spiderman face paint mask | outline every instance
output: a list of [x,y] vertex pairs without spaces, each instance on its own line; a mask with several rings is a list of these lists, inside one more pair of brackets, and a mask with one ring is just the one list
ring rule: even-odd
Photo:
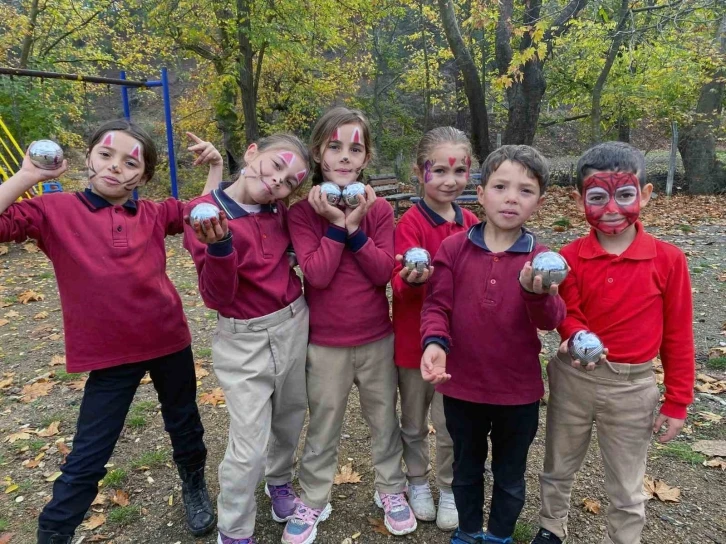
[[616,235],[621,233],[638,219],[640,211],[641,192],[638,177],[631,173],[613,172],[599,172],[590,176],[583,181],[583,196],[586,219],[594,228],[606,235]]

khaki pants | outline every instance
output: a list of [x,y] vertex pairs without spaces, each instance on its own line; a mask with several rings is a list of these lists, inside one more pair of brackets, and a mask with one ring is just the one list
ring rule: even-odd
[[598,365],[595,370],[588,372],[570,367],[568,355],[552,358],[547,368],[550,394],[547,410],[545,467],[540,476],[541,498],[540,525],[563,539],[566,534],[571,491],[575,474],[580,468],[589,447],[593,424],[596,424],[598,442],[605,470],[605,486],[610,502],[607,514],[607,532],[602,542],[606,544],[639,544],[645,520],[645,496],[643,489],[648,447],[651,439],[654,414],[660,396],[650,362],[637,365],[610,363]]
[[263,317],[247,320],[220,317],[212,344],[214,371],[224,392],[230,419],[228,443],[224,458],[219,467],[218,527],[222,533],[237,540],[253,536],[256,514],[255,490],[265,473],[268,484],[279,485],[292,481],[295,451],[297,447],[306,412],[305,379],[305,362],[309,323],[309,313],[305,298],[301,297],[288,307]]
[[453,477],[453,443],[446,427],[443,405],[443,395],[436,393],[433,385],[423,380],[420,369],[398,367],[398,383],[401,406],[401,433],[403,444],[403,459],[406,465],[408,482],[413,485],[428,483],[428,477],[431,470],[429,450],[429,407],[431,412],[431,418],[436,434],[436,483],[440,491],[450,493]]
[[308,507],[323,508],[329,501],[338,459],[338,449],[349,392],[354,384],[358,387],[362,414],[370,428],[372,459],[375,471],[375,488],[384,493],[397,493],[405,490],[405,477],[401,468],[402,448],[399,425],[396,413],[397,370],[393,361],[393,335],[381,340],[360,346],[338,348],[309,344],[306,372],[307,389],[310,418],[298,477],[302,490],[302,500]]

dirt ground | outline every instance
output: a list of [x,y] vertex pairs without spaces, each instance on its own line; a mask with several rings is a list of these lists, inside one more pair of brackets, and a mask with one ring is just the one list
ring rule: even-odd
[[[33,543],[39,509],[49,500],[53,479],[72,440],[84,377],[66,374],[58,361],[64,350],[60,309],[52,266],[32,243],[0,249],[0,483],[0,542]],[[216,543],[216,534],[196,540],[185,531],[178,476],[171,462],[170,449],[152,384],[141,385],[101,490],[106,502],[93,507],[74,542],[157,543]],[[680,502],[649,501],[643,543],[726,543],[726,471],[701,465],[706,458],[689,448],[698,439],[726,439],[724,420],[703,413],[726,417],[726,396],[696,395],[684,433],[669,446],[651,446],[648,475],[680,489]],[[654,200],[642,217],[651,232],[681,247],[688,255],[693,281],[698,372],[722,381],[726,376],[722,367],[707,364],[709,350],[726,346],[726,197],[659,199]],[[356,392],[352,393],[340,446],[339,465],[349,465],[363,477],[360,483],[334,486],[332,499],[333,515],[318,527],[320,544],[382,543],[397,540],[380,532],[382,513],[374,505],[368,429],[362,419]],[[169,274],[181,294],[193,335],[198,369],[200,405],[209,450],[208,479],[212,496],[218,491],[216,468],[225,450],[228,419],[224,406],[202,403],[218,385],[212,371],[210,343],[216,315],[204,307],[197,290],[195,270],[178,237],[168,239]],[[607,503],[597,445],[594,440],[573,492],[570,526],[573,543],[598,543],[602,537]],[[539,239],[556,249],[587,230],[562,188],[553,190],[550,201],[530,224]],[[517,542],[528,542],[536,530],[539,504],[537,473],[542,466],[546,405],[542,406],[540,431],[531,450],[527,475],[528,498],[516,532]],[[256,493],[259,505],[256,536],[260,543],[279,542],[283,527],[270,519],[269,502],[260,485]],[[420,543],[446,543],[449,537],[432,523],[420,523],[416,533],[397,539]],[[552,333],[543,335],[543,358],[549,356],[559,339]],[[598,514],[585,511],[582,500],[594,499],[602,506]],[[633,330],[634,342],[640,333]]]

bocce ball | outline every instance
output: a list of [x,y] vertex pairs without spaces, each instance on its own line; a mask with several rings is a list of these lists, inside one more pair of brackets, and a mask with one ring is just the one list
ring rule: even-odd
[[414,247],[407,250],[403,255],[403,266],[410,271],[416,270],[420,275],[430,266],[431,258],[428,251],[419,247]]
[[219,218],[220,210],[216,205],[209,203],[200,203],[191,210],[190,217],[191,221],[201,223],[206,220],[210,220],[213,218]]
[[582,364],[594,363],[598,363],[604,352],[604,345],[597,335],[588,331],[579,331],[572,335],[568,342],[568,351],[573,360],[579,360]]
[[543,288],[548,289],[553,283],[562,284],[568,273],[568,266],[566,261],[559,253],[549,251],[538,254],[532,261],[533,277],[541,276]]
[[322,193],[325,194],[327,200],[331,205],[336,206],[339,204],[342,197],[342,192],[340,188],[335,183],[329,182],[323,182],[320,187]]
[[348,207],[352,208],[356,208],[361,202],[361,196],[365,194],[365,185],[359,182],[355,182],[347,186],[343,189],[342,196],[343,200]]
[[39,140],[32,143],[28,151],[30,160],[36,167],[47,170],[54,170],[60,167],[63,161],[64,155],[61,147],[56,143],[50,140]]

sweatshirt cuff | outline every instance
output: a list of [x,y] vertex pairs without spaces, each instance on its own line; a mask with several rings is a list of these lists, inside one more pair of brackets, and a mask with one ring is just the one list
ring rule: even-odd
[[229,255],[233,252],[233,248],[232,233],[228,232],[226,236],[222,239],[217,242],[213,243],[207,245],[207,252],[211,255],[217,257],[224,257]]
[[686,419],[687,415],[687,404],[683,404],[677,403],[671,400],[666,400],[660,409],[660,413],[668,417],[679,419]]
[[326,232],[325,236],[337,242],[342,243],[346,243],[347,233],[346,229],[338,227],[334,225],[330,224]]
[[429,336],[424,339],[423,344],[424,351],[428,345],[433,343],[437,344],[442,347],[447,354],[450,352],[449,346],[449,342],[446,338],[437,336]]
[[347,238],[346,244],[354,253],[361,249],[364,246],[368,239],[367,235],[359,228]]

